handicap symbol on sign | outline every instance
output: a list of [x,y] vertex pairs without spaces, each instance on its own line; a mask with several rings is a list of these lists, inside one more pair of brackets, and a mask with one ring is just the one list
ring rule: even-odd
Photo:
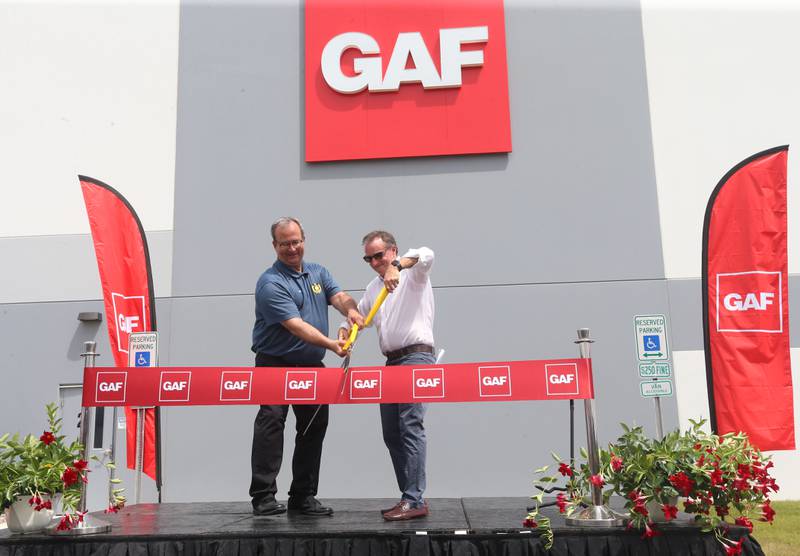
[[150,352],[137,352],[135,356],[135,367],[146,367],[150,365]]
[[644,351],[655,351],[660,350],[660,337],[657,335],[645,335],[643,337]]

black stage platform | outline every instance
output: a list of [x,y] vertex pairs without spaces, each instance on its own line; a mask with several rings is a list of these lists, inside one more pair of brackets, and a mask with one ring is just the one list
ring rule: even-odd
[[[712,534],[703,534],[685,519],[661,527],[663,535],[650,540],[642,540],[640,533],[633,531],[567,527],[554,508],[551,514],[556,541],[550,552],[543,549],[539,536],[521,526],[530,498],[456,498],[430,499],[431,516],[406,522],[385,522],[378,510],[394,505],[395,499],[321,499],[336,509],[333,517],[315,518],[292,514],[269,517],[252,517],[250,502],[141,504],[127,507],[117,514],[93,514],[113,524],[111,534],[55,538],[42,535],[12,535],[6,530],[0,531],[0,556],[263,556],[276,555],[285,556],[322,555],[327,556],[408,555],[643,556],[677,555],[682,556],[715,556],[726,554]],[[743,556],[764,556],[755,539],[746,536],[742,551]],[[732,527],[728,536],[737,540],[747,532],[743,527]]]

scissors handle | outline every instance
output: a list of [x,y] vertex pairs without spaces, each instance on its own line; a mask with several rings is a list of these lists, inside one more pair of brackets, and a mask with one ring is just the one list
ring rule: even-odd
[[[373,306],[364,321],[364,327],[369,326],[375,315],[384,301],[388,294],[388,290],[384,286],[380,292]],[[346,351],[354,343],[358,333],[359,328],[357,324],[354,324],[349,335],[347,342],[343,345],[342,349]]]

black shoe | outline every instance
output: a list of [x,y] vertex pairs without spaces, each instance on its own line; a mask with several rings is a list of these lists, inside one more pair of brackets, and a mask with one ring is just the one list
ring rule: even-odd
[[322,505],[314,496],[309,496],[301,499],[296,499],[290,498],[288,504],[288,508],[290,512],[294,512],[310,516],[329,516],[333,515],[333,509]]
[[277,502],[274,498],[270,498],[256,502],[254,499],[253,504],[253,515],[258,516],[266,516],[277,515],[285,513],[287,509],[285,505]]

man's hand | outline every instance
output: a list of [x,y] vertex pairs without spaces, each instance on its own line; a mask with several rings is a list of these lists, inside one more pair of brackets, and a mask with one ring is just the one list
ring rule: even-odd
[[339,339],[340,340],[331,340],[331,343],[328,349],[332,351],[340,357],[344,357],[347,355],[347,351],[342,348],[347,341]]
[[347,313],[347,318],[349,323],[351,327],[355,324],[360,328],[364,328],[364,318],[362,314],[356,309],[350,309]]
[[384,285],[389,293],[393,292],[399,284],[400,278],[400,271],[394,266],[389,266],[385,272],[383,277]]
[[350,331],[351,330],[343,327],[338,328],[338,339],[341,341],[346,341],[349,337]]

